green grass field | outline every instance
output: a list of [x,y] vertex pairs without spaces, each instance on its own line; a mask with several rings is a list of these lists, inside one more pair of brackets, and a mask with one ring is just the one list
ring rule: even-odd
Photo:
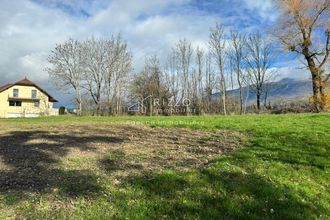
[[0,219],[14,218],[23,219],[193,219],[330,219],[330,213],[330,114],[302,114],[300,115],[275,115],[179,117],[140,117],[136,116],[114,117],[61,117],[26,119],[0,119]]

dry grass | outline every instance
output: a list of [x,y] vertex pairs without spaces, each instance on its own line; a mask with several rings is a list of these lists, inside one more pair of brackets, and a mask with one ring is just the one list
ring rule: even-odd
[[237,149],[241,144],[243,137],[240,133],[218,130],[214,132],[176,128],[151,128],[146,126],[114,123],[105,125],[71,124],[52,125],[40,124],[36,127],[31,127],[27,124],[19,129],[10,124],[1,132],[0,139],[0,170],[1,174],[0,181],[0,190],[24,191],[57,190],[60,181],[64,181],[62,171],[84,171],[88,173],[95,173],[112,177],[116,185],[121,178],[151,172],[156,172],[166,170],[185,171],[204,166],[223,153]]
[[211,161],[223,153],[237,149],[240,145],[243,136],[236,132],[220,131],[210,132],[195,130],[172,128],[153,128],[137,126],[128,126],[116,125],[111,130],[107,129],[102,131],[117,137],[123,141],[111,146],[103,145],[103,150],[108,151],[108,157],[100,162],[105,169],[115,172],[113,173],[118,176],[127,175],[132,171],[137,171],[141,172],[148,171],[161,171],[165,169],[169,169],[179,171],[186,171],[190,169],[207,165]]

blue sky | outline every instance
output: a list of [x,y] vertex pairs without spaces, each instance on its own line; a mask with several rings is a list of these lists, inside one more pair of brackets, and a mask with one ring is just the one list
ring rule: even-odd
[[[273,0],[148,0],[64,0],[2,0],[0,14],[0,69],[0,84],[17,81],[26,76],[50,92],[55,97],[62,97],[63,102],[68,102],[69,97],[64,94],[59,94],[57,88],[48,80],[48,75],[44,70],[47,66],[47,57],[55,45],[64,41],[71,37],[81,39],[93,36],[100,37],[107,37],[120,32],[133,52],[135,72],[140,70],[144,63],[144,57],[148,54],[157,54],[161,60],[165,60],[166,56],[172,47],[182,38],[187,38],[194,46],[207,47],[209,28],[217,22],[224,24],[227,30],[234,29],[249,32],[258,30],[262,33],[267,33],[275,24],[278,14]],[[291,55],[282,53],[275,66],[282,77],[306,78],[306,72],[300,68],[302,63],[293,60]]]
[[[193,0],[189,1],[178,1],[179,4],[172,3],[175,1],[169,1],[170,3],[156,10],[146,10],[145,12],[141,11],[139,15],[135,18],[138,20],[140,19],[144,20],[150,17],[159,15],[166,16],[173,14],[194,14],[198,17],[203,16],[212,16],[217,17],[222,20],[225,20],[227,25],[231,25],[237,28],[249,28],[252,26],[257,29],[262,30],[263,28],[271,26],[274,22],[277,15],[276,10],[274,10],[275,5],[273,4],[272,0],[217,0]],[[107,7],[111,7],[112,1],[97,0],[81,0],[77,1],[73,0],[69,1],[61,0],[31,0],[35,3],[50,9],[57,9],[71,16],[88,19],[96,15],[100,11]],[[165,1],[157,1],[160,2],[167,2]]]

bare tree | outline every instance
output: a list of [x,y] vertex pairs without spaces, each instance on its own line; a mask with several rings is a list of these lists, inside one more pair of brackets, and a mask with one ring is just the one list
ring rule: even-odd
[[276,34],[280,40],[286,47],[289,50],[303,56],[307,64],[307,66],[311,74],[313,87],[313,103],[317,111],[325,111],[327,98],[326,89],[330,76],[330,74],[325,74],[325,65],[329,62],[330,46],[330,0],[277,0],[283,13],[279,22],[279,29],[281,31]]
[[224,66],[225,62],[225,40],[224,27],[217,23],[214,28],[210,28],[210,35],[209,44],[210,50],[214,57],[215,58],[220,76],[220,90],[223,108],[223,112],[226,116],[227,112],[226,107],[226,87],[225,70]]
[[177,103],[179,95],[180,86],[178,69],[177,68],[177,62],[174,48],[168,57],[165,67],[165,78],[167,87],[170,89],[171,96],[173,102],[176,103]]
[[[180,79],[181,83],[180,82],[181,88],[181,98],[180,96],[182,103],[183,103],[185,99],[190,99],[191,97],[191,89],[190,85],[191,85],[190,77],[192,72],[191,69],[192,61],[193,49],[191,43],[186,39],[184,39],[179,41],[174,50],[175,55],[176,59],[177,69]],[[186,105],[186,110],[185,110],[188,115],[189,112],[189,107],[190,106]]]
[[205,95],[203,96],[204,98],[204,105],[208,112],[210,112],[210,105],[212,100],[212,96],[214,89],[216,85],[216,79],[214,70],[212,66],[212,54],[210,53],[208,53],[205,58],[205,73],[204,82],[205,86],[204,91]]
[[259,34],[253,34],[249,35],[246,41],[247,56],[246,56],[245,60],[250,81],[250,86],[256,94],[257,109],[260,113],[261,105],[261,99],[264,94],[265,96],[266,89],[265,84],[271,80],[275,72],[271,70],[272,65],[275,59],[275,54],[273,50],[272,44],[270,43],[258,33]]
[[116,40],[113,36],[107,43],[107,56],[106,60],[107,64],[107,69],[105,79],[104,87],[106,98],[106,104],[108,105],[108,109],[109,115],[112,111],[112,97],[115,90],[114,81],[115,83],[115,75],[119,68],[119,62],[121,49],[120,46],[118,47],[117,39],[119,42],[120,38],[119,34]]
[[[162,73],[159,60],[157,56],[150,56],[152,57],[147,57],[145,63],[144,70],[137,75],[135,77],[132,84],[132,92],[135,98],[138,98],[143,101],[143,105],[147,108],[146,113],[151,116],[154,114],[158,114],[157,110],[161,109],[164,110],[164,104],[167,103],[170,96],[169,90],[165,82],[164,77]],[[153,108],[156,107],[156,109]]]
[[123,95],[127,92],[128,78],[127,78],[129,74],[132,70],[132,57],[131,55],[128,51],[124,56],[125,52],[119,61],[119,66],[120,66],[117,72],[115,72],[114,79],[115,93],[113,97],[116,101],[116,105],[115,107],[116,111],[115,113],[120,115],[122,108]]
[[76,105],[78,109],[78,115],[81,115],[82,109],[82,101],[81,94],[83,75],[83,53],[81,45],[82,44],[76,40],[70,39],[64,43],[56,46],[55,50],[53,50],[48,58],[48,61],[52,66],[46,69],[50,76],[57,86],[68,89],[73,89],[75,93],[75,97]]
[[187,39],[182,39],[184,40],[180,40],[176,46],[175,51],[176,58],[177,62],[177,68],[179,73],[181,77],[181,91],[182,93],[181,98],[188,98],[189,96],[189,79],[191,68],[191,62],[193,51],[191,44]]
[[246,58],[245,49],[245,36],[242,35],[237,32],[231,31],[231,47],[229,53],[229,55],[231,67],[232,72],[236,75],[236,81],[239,89],[240,109],[240,114],[243,114],[243,85],[244,79],[243,73],[244,59]]
[[202,102],[203,100],[203,92],[204,88],[203,81],[203,74],[205,62],[204,61],[204,51],[198,47],[197,46],[196,53],[196,63],[198,71],[197,70],[197,75],[195,78],[196,84],[195,88],[197,99],[197,107],[199,108],[199,112],[202,113],[203,113],[204,110]]
[[84,53],[84,60],[83,64],[84,68],[84,75],[85,83],[84,88],[88,91],[94,102],[96,106],[96,114],[100,114],[102,93],[105,79],[107,71],[107,46],[106,41],[92,38],[82,42],[82,45]]
[[113,108],[113,113],[120,113],[122,109],[123,94],[127,91],[127,87],[123,86],[128,83],[127,77],[132,69],[132,56],[130,51],[128,50],[127,45],[122,39],[120,35],[113,36],[109,39],[99,39],[91,38],[83,41],[69,40],[63,44],[57,46],[48,59],[52,66],[47,69],[50,75],[59,86],[73,88],[76,94],[76,102],[79,110],[78,113],[81,114],[82,104],[82,91],[86,90],[89,97],[84,96],[84,100],[92,100],[94,103],[94,113],[99,114],[103,113],[103,108],[108,108],[109,114]]
[[104,88],[106,96],[106,101],[108,108],[109,113],[119,114],[121,110],[122,94],[124,91],[123,85],[127,82],[126,78],[132,69],[132,55],[128,50],[127,45],[122,39],[120,35],[117,35],[117,37],[112,36],[112,38],[106,42],[107,55],[106,62],[107,69],[105,79],[105,83]]

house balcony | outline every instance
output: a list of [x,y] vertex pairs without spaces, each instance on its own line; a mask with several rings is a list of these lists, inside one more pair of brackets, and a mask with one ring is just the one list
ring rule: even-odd
[[29,96],[31,97],[25,96],[20,96],[16,97],[8,95],[8,101],[23,101],[36,102],[41,100],[41,97],[39,96],[33,97]]

